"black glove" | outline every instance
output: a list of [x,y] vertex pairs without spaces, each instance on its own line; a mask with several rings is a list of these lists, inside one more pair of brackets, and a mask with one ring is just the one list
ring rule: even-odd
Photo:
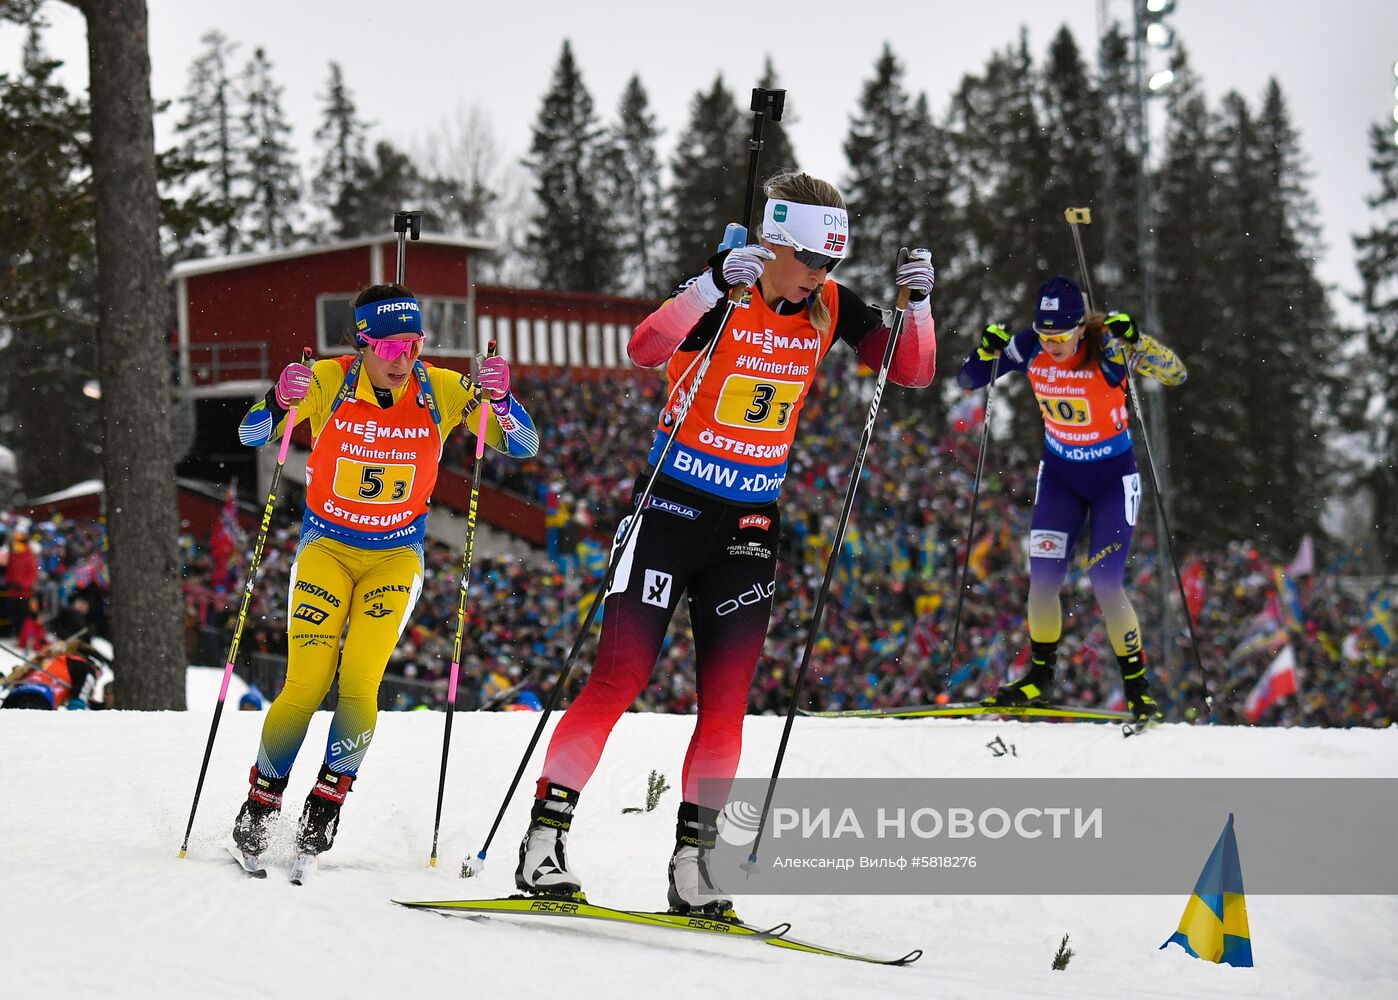
[[1115,338],[1120,340],[1129,345],[1133,345],[1139,340],[1139,333],[1135,327],[1133,319],[1129,314],[1122,312],[1116,312],[1108,316],[1105,321],[1105,325],[1109,333]]
[[977,356],[984,361],[990,361],[1007,347],[1011,339],[1011,335],[1001,324],[991,324],[986,327],[977,349]]

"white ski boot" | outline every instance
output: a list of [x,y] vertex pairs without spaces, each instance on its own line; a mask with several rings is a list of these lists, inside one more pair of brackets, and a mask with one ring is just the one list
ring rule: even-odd
[[565,854],[566,840],[579,793],[563,786],[546,782],[543,795],[536,799],[531,816],[531,824],[520,845],[519,862],[515,875],[516,886],[523,892],[536,895],[569,897],[582,895],[580,879],[569,870]]
[[736,920],[731,899],[719,892],[711,881],[707,863],[708,855],[716,846],[718,810],[683,801],[678,810],[675,850],[669,863],[669,882],[668,899],[672,913],[697,914],[723,919]]

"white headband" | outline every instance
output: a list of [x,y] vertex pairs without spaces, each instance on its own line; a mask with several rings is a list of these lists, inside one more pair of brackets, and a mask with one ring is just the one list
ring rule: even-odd
[[761,238],[771,243],[812,251],[842,260],[848,252],[849,220],[846,210],[837,208],[769,198],[765,206]]

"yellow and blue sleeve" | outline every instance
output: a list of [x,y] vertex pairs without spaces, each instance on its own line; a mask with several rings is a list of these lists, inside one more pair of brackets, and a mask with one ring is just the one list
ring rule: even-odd
[[[538,434],[531,416],[517,398],[512,393],[506,400],[508,406],[502,410],[489,404],[486,431],[486,443],[491,449],[514,458],[530,458],[537,454],[539,443]],[[481,402],[476,387],[462,374],[445,369],[433,368],[428,371],[442,411],[442,434],[444,439],[458,422],[464,422],[473,435],[479,426],[478,408]]]
[[[312,366],[312,384],[307,396],[296,406],[296,421],[311,420],[313,432],[318,433],[328,418],[332,403],[344,380],[344,371],[337,360],[323,358]],[[277,401],[275,384],[262,399],[253,405],[245,415],[239,426],[239,439],[246,446],[259,447],[274,439],[284,428],[284,421],[289,412]]]

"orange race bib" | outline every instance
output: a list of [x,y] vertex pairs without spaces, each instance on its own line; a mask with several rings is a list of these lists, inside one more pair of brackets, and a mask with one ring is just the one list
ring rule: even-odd
[[[357,392],[334,410],[314,442],[307,465],[306,522],[313,529],[360,548],[389,548],[422,541],[429,499],[435,486],[442,445],[441,435],[428,407],[421,405],[410,387],[394,405],[386,409],[359,397]],[[340,359],[347,369],[352,358]]]
[[[821,333],[810,324],[807,309],[795,315],[780,315],[767,306],[760,296],[748,293],[733,310],[688,413],[661,470],[669,478],[703,492],[746,503],[766,503],[777,498],[784,480],[801,408],[820,362],[833,342],[833,332]],[[648,461],[654,466],[677,419],[684,398],[691,392],[701,350],[676,352],[666,369],[672,396],[661,416]],[[820,293],[831,315],[830,331],[835,330],[839,297],[835,283],[827,280]]]

